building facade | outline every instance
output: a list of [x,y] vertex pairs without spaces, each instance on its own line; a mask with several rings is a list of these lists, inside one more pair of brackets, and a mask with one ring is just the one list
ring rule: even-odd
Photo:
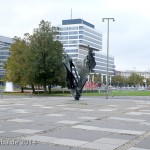
[[150,79],[150,71],[139,71],[131,70],[127,70],[125,71],[115,71],[115,75],[119,75],[124,77],[127,78],[133,74],[131,73],[135,73],[145,78],[146,79]]
[[4,75],[5,74],[5,70],[3,69],[3,65],[4,61],[6,61],[10,54],[10,50],[9,50],[11,45],[13,42],[12,38],[4,37],[5,36],[0,36],[0,77],[1,79]]
[[[58,40],[63,44],[64,52],[66,52],[73,60],[74,61],[78,60],[82,60],[87,56],[88,52],[88,45],[93,51],[96,62],[96,66],[93,70],[93,73],[100,74],[102,75],[102,80],[104,75],[105,77],[106,75],[107,69],[106,71],[107,65],[107,56],[101,52],[102,50],[102,33],[96,30],[94,25],[82,19],[70,19],[68,20],[62,20],[62,24],[59,28],[59,33]],[[109,59],[109,66],[108,70],[110,78],[114,75],[115,68],[114,63],[114,57],[110,56]]]

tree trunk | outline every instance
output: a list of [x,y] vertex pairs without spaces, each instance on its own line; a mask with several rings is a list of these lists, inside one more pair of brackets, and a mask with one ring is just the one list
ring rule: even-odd
[[47,91],[46,84],[47,86],[46,82],[47,83],[46,73],[44,76],[44,84],[43,82],[44,93],[48,92]]
[[36,93],[35,92],[34,84],[30,85],[32,86],[32,93]]
[[51,85],[48,86],[49,92],[50,94],[51,92]]
[[24,93],[24,89],[21,85],[21,93]]

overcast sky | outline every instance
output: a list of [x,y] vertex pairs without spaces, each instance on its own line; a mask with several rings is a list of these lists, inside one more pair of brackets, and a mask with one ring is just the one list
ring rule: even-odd
[[110,54],[115,57],[115,65],[117,70],[134,70],[141,71],[150,70],[150,6],[150,0],[0,0],[0,35],[10,37],[18,36],[23,37],[24,33],[32,33],[33,29],[38,27],[38,25],[43,18],[46,21],[50,21],[53,26],[60,25],[62,20],[71,18],[71,7],[72,9],[72,15],[73,19],[80,18],[85,20],[95,25],[95,28],[103,33],[103,52],[106,53],[107,37],[107,23],[102,21],[102,17],[111,17],[115,18],[115,22],[110,22]]

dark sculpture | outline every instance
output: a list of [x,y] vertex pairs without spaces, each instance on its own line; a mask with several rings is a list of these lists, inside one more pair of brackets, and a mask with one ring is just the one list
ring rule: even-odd
[[87,77],[88,75],[95,66],[96,65],[95,58],[94,59],[92,51],[88,46],[88,50],[89,50],[88,54],[84,60],[83,62],[79,61],[77,61],[74,63],[70,57],[66,54],[64,54],[64,60],[63,62],[67,72],[67,79],[66,77],[67,85],[68,89],[70,89],[72,96],[76,99],[74,100],[79,100],[80,96],[81,96],[82,90],[87,80]]

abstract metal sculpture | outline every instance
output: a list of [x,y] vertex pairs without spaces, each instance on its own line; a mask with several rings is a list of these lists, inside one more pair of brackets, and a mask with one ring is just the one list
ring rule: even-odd
[[83,62],[79,61],[79,60],[74,63],[70,57],[66,54],[64,54],[64,58],[63,63],[66,69],[67,73],[67,79],[66,77],[67,85],[68,89],[70,89],[70,91],[75,100],[79,100],[80,96],[81,96],[82,90],[87,80],[87,77],[91,71],[95,66],[96,65],[95,58],[93,56],[92,50],[91,50],[88,45],[88,50],[89,50],[88,54],[85,58]]

